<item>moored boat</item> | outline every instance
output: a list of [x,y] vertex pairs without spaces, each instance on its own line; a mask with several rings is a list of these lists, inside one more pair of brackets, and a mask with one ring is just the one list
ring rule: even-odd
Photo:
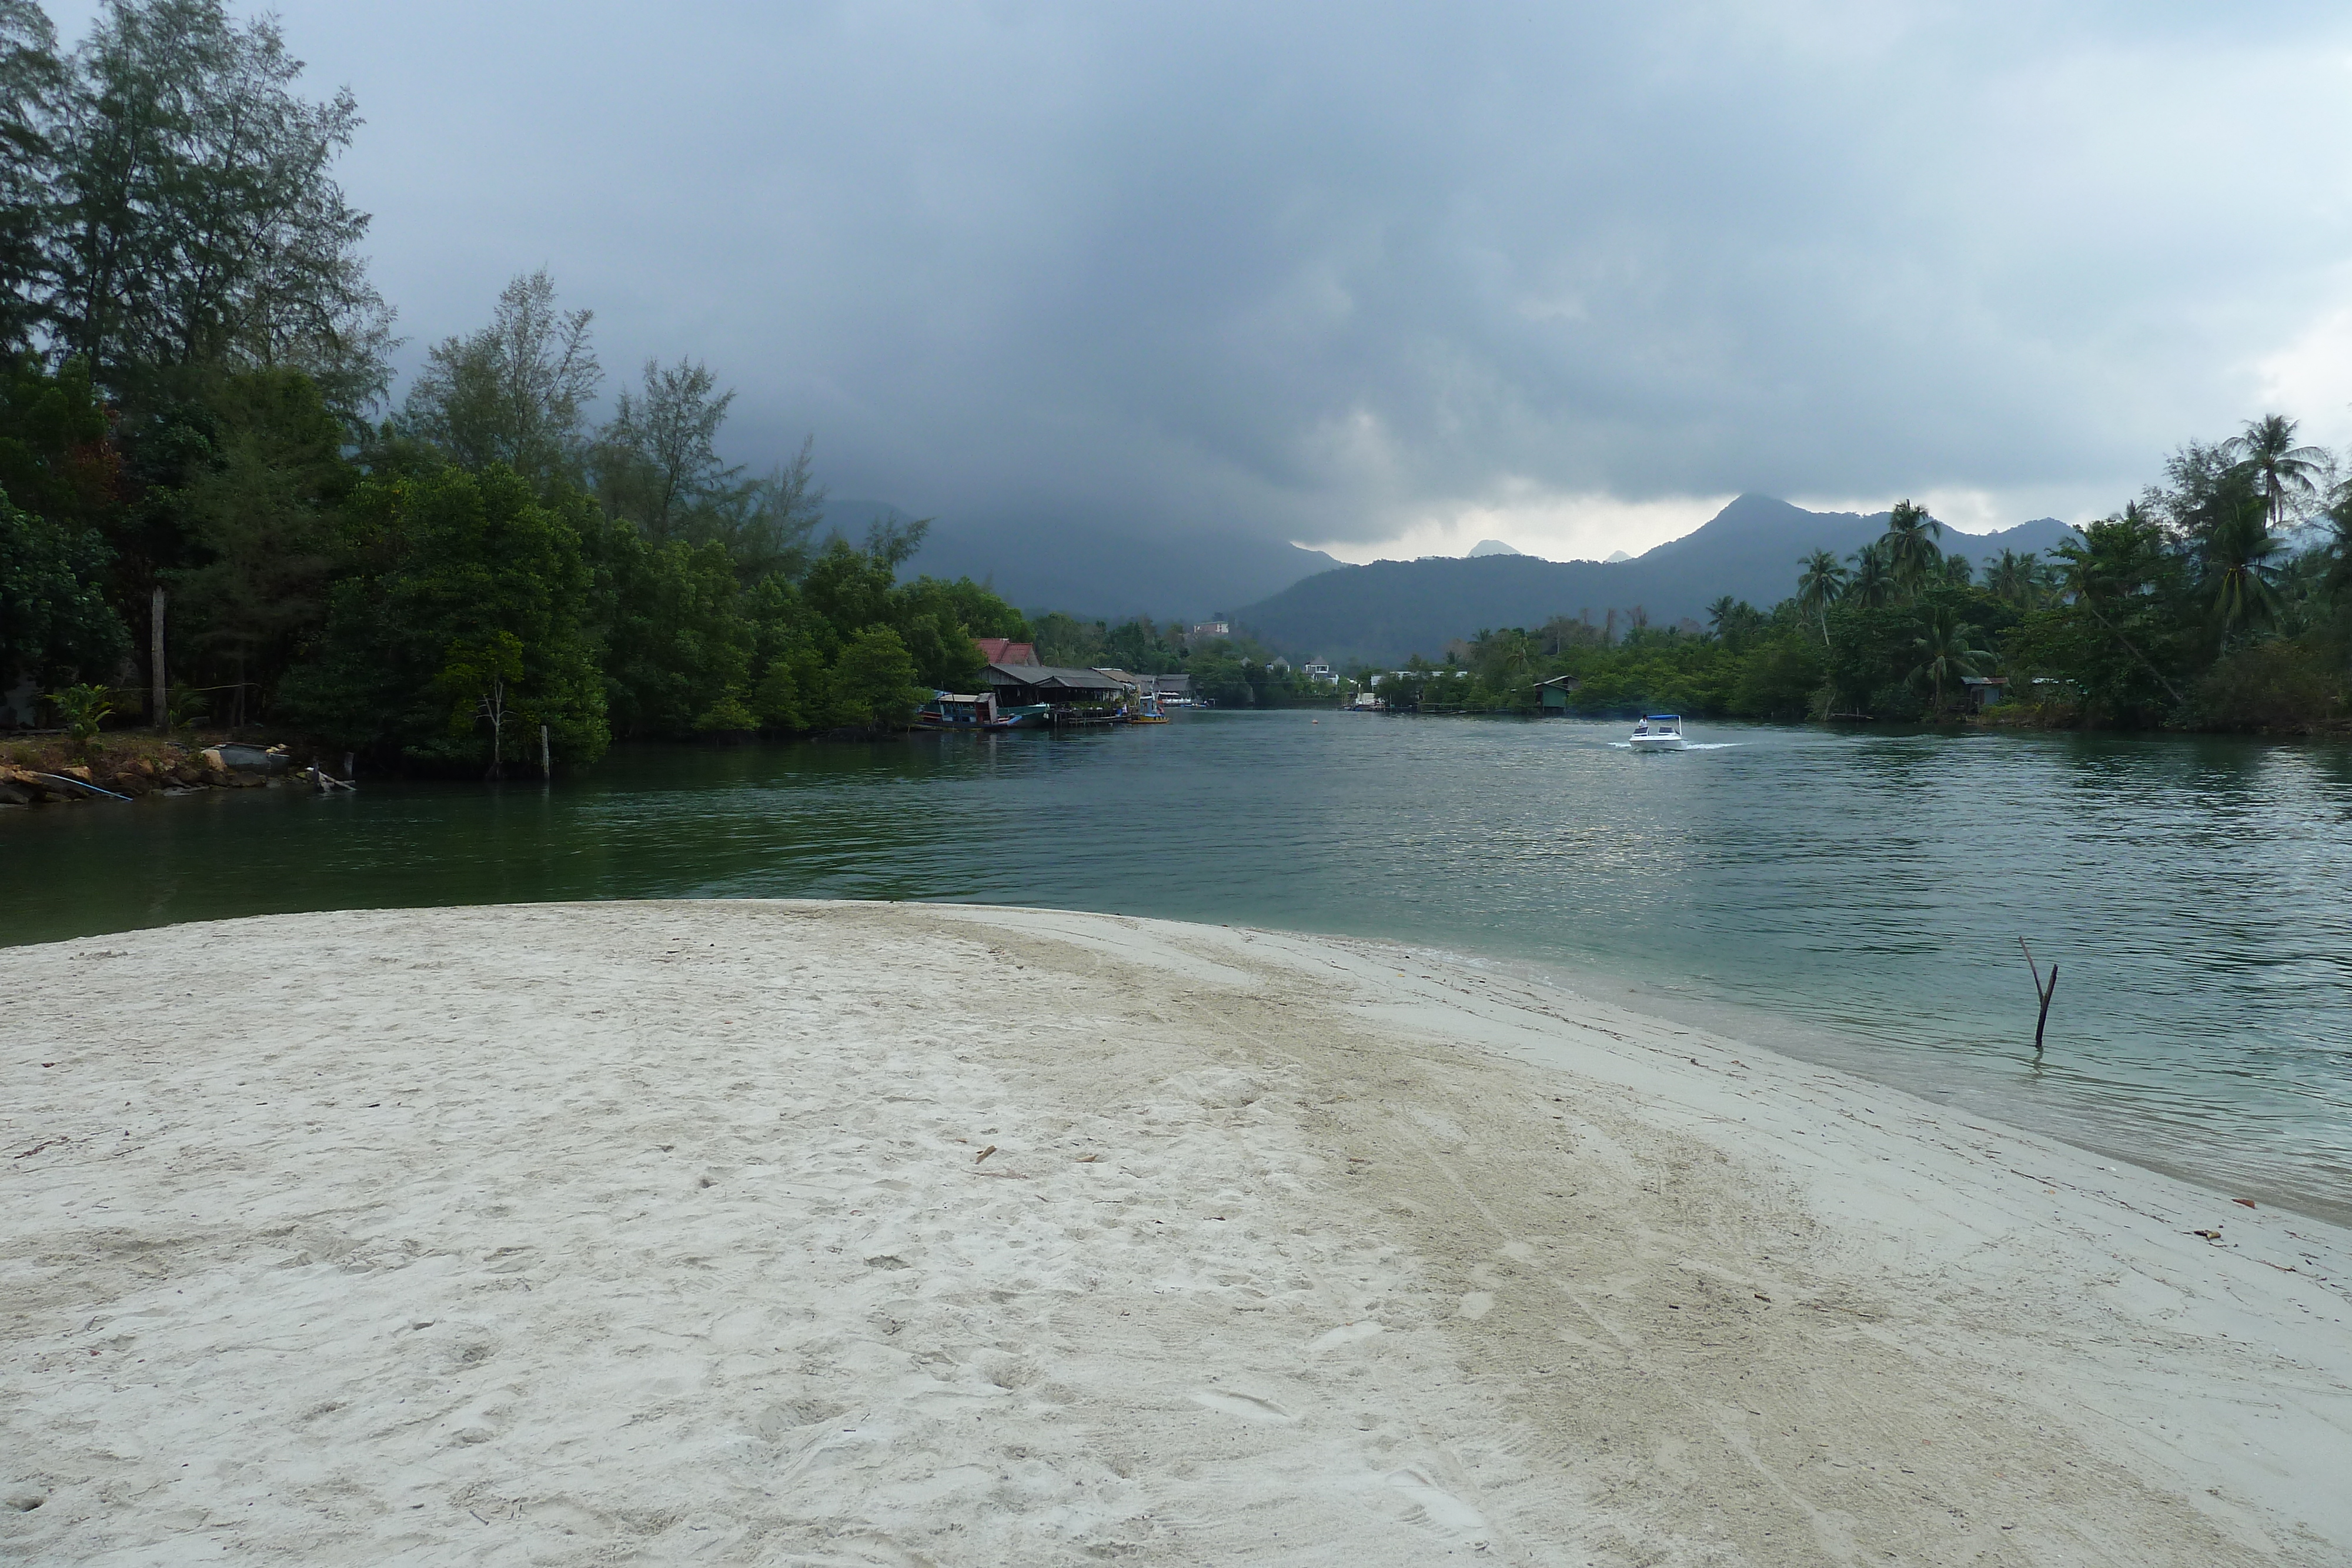
[[914,727],[929,730],[998,731],[1016,728],[1046,727],[1052,724],[1052,711],[1048,704],[1001,706],[992,693],[961,694],[940,691],[914,715]]

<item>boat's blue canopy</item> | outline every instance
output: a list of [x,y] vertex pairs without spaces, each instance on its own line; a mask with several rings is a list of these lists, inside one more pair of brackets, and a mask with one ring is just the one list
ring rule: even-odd
[[1672,714],[1647,714],[1643,716],[1643,722],[1666,721],[1679,724],[1680,719],[1679,715]]

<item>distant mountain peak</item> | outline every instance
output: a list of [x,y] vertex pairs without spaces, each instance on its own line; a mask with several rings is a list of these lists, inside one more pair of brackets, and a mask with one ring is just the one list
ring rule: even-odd
[[1635,558],[1624,550],[1621,549],[1610,553],[1604,559],[1604,564],[1615,563],[1630,560]]
[[1483,539],[1466,552],[1466,558],[1477,558],[1494,556],[1514,556],[1525,553],[1502,541],[1494,539]]
[[[1843,559],[1881,536],[1886,526],[1886,513],[1813,512],[1772,497],[1749,494],[1738,497],[1702,527],[1634,558],[1621,549],[1607,563],[1522,557],[1507,570],[1458,558],[1392,562],[1307,577],[1269,599],[1236,612],[1256,636],[1279,648],[1391,666],[1413,652],[1433,655],[1479,628],[1538,627],[1555,617],[1582,618],[1603,625],[1609,611],[1643,611],[1651,625],[1671,625],[1704,615],[1704,607],[1726,594],[1766,611],[1794,593],[1803,558],[1819,549]],[[2004,549],[2047,551],[2073,531],[2046,517],[1982,536],[1947,530],[1941,549],[1982,566]]]

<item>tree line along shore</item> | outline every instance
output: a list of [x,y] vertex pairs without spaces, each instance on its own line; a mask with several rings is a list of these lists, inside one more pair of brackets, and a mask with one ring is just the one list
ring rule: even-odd
[[515,279],[482,329],[434,345],[404,400],[388,404],[394,314],[370,283],[358,247],[368,227],[332,176],[360,122],[349,95],[308,100],[275,21],[235,22],[215,0],[131,0],[108,7],[69,51],[36,6],[0,11],[8,202],[0,254],[0,718],[90,736],[124,717],[161,733],[194,724],[299,735],[380,767],[478,773],[548,751],[558,765],[593,760],[614,738],[889,725],[938,687],[969,687],[983,669],[974,637],[1027,635],[1027,620],[980,583],[899,578],[922,527],[877,527],[859,540],[824,535],[809,452],[756,476],[716,455],[731,398],[704,364],[648,362],[599,424],[588,416],[604,384],[587,310],[564,308],[544,271]]
[[1394,671],[1349,670],[1395,709],[1534,713],[1544,681],[1567,686],[1566,711],[1601,717],[1655,710],[1768,720],[1956,721],[2037,727],[2335,733],[2352,721],[2352,486],[2335,454],[2298,443],[2294,422],[2276,414],[2251,422],[2233,438],[2186,445],[2166,461],[2164,480],[2047,555],[2005,550],[1980,571],[1921,506],[1899,502],[1883,537],[1843,560],[1824,550],[1793,563],[1790,594],[1768,610],[1726,596],[1710,606],[1706,625],[1651,626],[1638,612],[1557,616],[1538,628],[1487,629]]
[[[123,0],[68,49],[35,5],[0,11],[0,723],[64,729],[85,750],[108,726],[287,736],[377,769],[478,775],[517,764],[590,762],[616,739],[887,730],[937,689],[971,690],[984,679],[979,637],[1033,641],[1045,663],[1190,672],[1201,695],[1228,707],[1329,700],[1333,694],[1247,635],[1189,639],[1179,627],[1024,612],[971,580],[904,576],[924,526],[877,522],[856,539],[826,530],[810,450],[757,475],[717,455],[732,396],[699,361],[648,362],[593,421],[605,382],[588,309],[565,307],[544,270],[514,278],[479,329],[433,344],[403,398],[389,401],[394,314],[370,282],[359,248],[369,227],[332,174],[362,123],[349,93],[308,99],[275,21],[236,22],[215,0]],[[1921,507],[1898,506],[1885,538],[1845,561],[1814,557],[1775,607],[1718,601],[1705,629],[1559,616],[1538,628],[1488,629],[1393,672],[1340,671],[1401,705],[1534,712],[1542,680],[1573,676],[1570,712],[1925,721],[1958,715],[1969,676],[2003,676],[2019,723],[2322,730],[2344,725],[2352,648],[2352,503],[2335,460],[2275,415],[2171,458],[2164,482],[2047,559],[2009,556],[1979,577]]]

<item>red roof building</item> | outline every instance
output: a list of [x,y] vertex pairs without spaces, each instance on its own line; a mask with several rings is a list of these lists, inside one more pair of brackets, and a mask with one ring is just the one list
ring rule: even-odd
[[975,642],[986,663],[992,664],[1036,665],[1038,662],[1034,643],[1013,642],[1002,638],[976,638]]

